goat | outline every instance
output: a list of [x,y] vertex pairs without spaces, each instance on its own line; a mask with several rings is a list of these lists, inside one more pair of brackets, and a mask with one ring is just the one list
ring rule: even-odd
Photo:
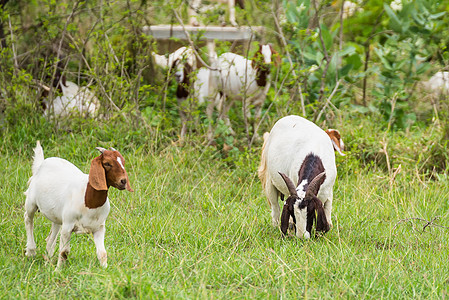
[[[188,57],[182,57],[175,60],[174,59],[172,68],[175,69],[175,79],[178,85],[177,86],[176,94],[181,121],[181,131],[180,138],[183,139],[187,132],[187,124],[191,116],[188,107],[189,101],[200,104],[207,102],[209,103],[207,107],[206,112],[208,119],[211,120],[214,108],[219,101],[219,93],[217,87],[218,75],[216,71],[213,71],[205,67],[199,68],[196,72],[192,65],[195,61],[189,58],[191,55],[187,52]],[[212,132],[211,122],[209,122],[209,137],[211,136]],[[216,59],[216,55],[210,58],[212,59]]]
[[26,192],[25,211],[24,217],[27,236],[26,256],[36,256],[36,245],[33,232],[33,220],[35,212],[39,210],[52,224],[50,233],[46,240],[47,244],[46,250],[49,257],[53,255],[55,249],[57,236],[61,231],[59,255],[57,268],[66,260],[70,250],[70,241],[71,233],[92,233],[96,248],[97,256],[102,267],[107,267],[107,254],[104,246],[105,226],[105,221],[109,213],[110,205],[107,195],[109,187],[112,186],[120,190],[126,189],[132,192],[127,173],[124,166],[125,161],[122,155],[115,149],[106,150],[100,147],[96,147],[102,153],[91,161],[89,174],[85,174],[74,165],[65,159],[54,157],[45,159],[39,140],[34,150],[34,161],[32,167],[32,175],[28,182],[29,186]]
[[438,119],[438,113],[440,110],[440,105],[439,101],[442,96],[449,96],[449,72],[445,71],[437,71],[429,80],[420,82],[418,86],[425,91],[428,95],[435,114],[437,121]]
[[50,88],[44,88],[41,99],[41,105],[46,116],[52,113],[56,116],[61,117],[68,116],[73,113],[77,112],[84,116],[90,115],[91,116],[96,116],[100,106],[98,98],[86,87],[80,87],[76,84],[70,81],[66,81],[66,77],[64,76],[56,76],[53,85],[62,95],[56,97],[51,100],[47,99]]
[[[195,26],[200,26],[200,24],[197,19],[197,16],[198,12],[202,11],[206,8],[208,7],[201,7],[201,0],[191,0],[189,4],[188,13],[188,15],[190,19],[190,25]],[[216,0],[213,2],[216,2],[224,4],[228,4],[229,12],[229,20],[232,26],[237,27],[238,25],[236,21],[235,11],[235,7],[236,1],[240,8],[244,9],[245,5],[244,4],[244,0]],[[225,22],[223,19],[221,23],[224,27]]]
[[187,63],[191,65],[192,67],[196,65],[196,57],[193,51],[190,47],[180,47],[172,53],[170,53],[167,58],[165,55],[160,55],[152,51],[152,55],[156,64],[164,69],[170,68],[174,65],[173,64],[175,61],[185,59]]
[[449,72],[438,71],[429,80],[422,82],[423,87],[426,89],[437,94],[449,94]]
[[[333,187],[337,174],[332,142],[328,135],[315,124],[299,116],[289,115],[277,121],[269,134],[264,134],[265,139],[262,150],[261,161],[258,171],[258,175],[261,181],[264,192],[271,207],[272,224],[276,227],[279,223],[280,209],[278,201],[278,194],[284,201],[284,195],[289,195],[284,205],[281,218],[281,232],[286,235],[290,216],[295,224],[296,236],[309,239],[316,211],[317,215],[316,231],[328,231],[332,225],[331,216],[333,193]],[[297,182],[296,187],[292,182]]]
[[[223,95],[221,102],[221,115],[229,129],[233,132],[228,115],[229,110],[233,104],[235,100],[244,101],[244,113],[247,119],[251,119],[250,107],[252,104],[255,108],[255,114],[253,124],[254,135],[257,135],[256,125],[261,115],[261,111],[268,91],[270,87],[270,74],[272,59],[273,55],[278,55],[271,45],[259,45],[259,48],[251,61],[237,54],[228,52],[219,56],[217,62],[220,75],[219,77],[218,88]],[[276,59],[276,64],[279,64],[279,55]]]

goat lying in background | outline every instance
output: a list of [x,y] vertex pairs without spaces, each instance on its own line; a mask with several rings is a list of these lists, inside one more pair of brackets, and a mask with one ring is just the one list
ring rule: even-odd
[[78,113],[84,116],[96,116],[100,107],[99,99],[86,87],[80,87],[76,84],[70,81],[66,81],[66,76],[56,76],[52,86],[62,94],[52,99],[47,99],[51,88],[45,87],[41,99],[41,105],[46,116],[54,114],[54,116],[61,117],[68,116],[74,113]]
[[[258,172],[265,193],[272,210],[272,221],[275,226],[279,223],[280,209],[278,201],[278,195],[283,200],[285,195],[289,195],[284,205],[281,218],[281,231],[286,234],[291,216],[295,224],[296,236],[309,239],[316,211],[317,215],[316,231],[328,231],[332,225],[331,216],[333,196],[333,187],[337,174],[334,151],[329,135],[313,123],[301,117],[292,115],[277,121],[269,134],[264,135],[265,139],[262,150],[261,161]],[[297,182],[296,187],[292,182]]]
[[268,91],[270,86],[270,74],[272,59],[273,55],[277,54],[270,45],[261,45],[251,61],[237,54],[228,52],[223,54],[218,57],[218,67],[220,74],[218,84],[218,89],[223,94],[221,113],[223,119],[228,127],[232,130],[228,114],[229,110],[235,101],[242,101],[244,106],[244,113],[247,119],[251,119],[250,105],[255,107],[255,115],[252,123],[255,137],[257,134],[257,124],[261,116],[261,111]]
[[429,91],[430,91],[438,96],[441,94],[445,94],[445,95],[449,94],[449,72],[438,71],[430,79],[421,83],[424,88]]
[[72,232],[79,233],[92,233],[94,238],[98,258],[102,267],[107,267],[107,254],[104,246],[105,226],[105,221],[109,213],[110,206],[107,194],[110,186],[123,190],[133,191],[130,186],[128,176],[124,167],[125,161],[122,155],[116,149],[107,150],[103,148],[97,148],[102,154],[92,160],[89,175],[85,174],[74,165],[66,160],[55,157],[44,159],[43,150],[38,140],[35,150],[35,154],[32,169],[32,176],[29,181],[29,188],[25,193],[26,197],[25,208],[25,223],[27,238],[26,256],[35,256],[36,252],[33,230],[33,222],[34,214],[38,210],[52,222],[51,231],[46,240],[47,244],[46,250],[50,258],[53,254],[55,249],[57,236],[61,230],[58,264],[58,268],[66,260],[70,250],[70,239]]

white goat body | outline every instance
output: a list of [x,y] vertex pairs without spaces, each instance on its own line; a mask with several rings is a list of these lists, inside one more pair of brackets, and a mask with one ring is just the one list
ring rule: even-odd
[[255,108],[255,115],[253,124],[254,134],[257,134],[255,125],[260,117],[262,108],[268,91],[270,87],[270,71],[272,60],[272,56],[275,52],[270,45],[260,45],[259,49],[252,61],[234,53],[224,53],[218,57],[218,62],[219,75],[218,88],[223,94],[221,102],[221,116],[225,121],[227,125],[231,128],[231,126],[228,115],[229,110],[235,101],[244,101],[244,112],[247,118],[251,118],[250,107],[252,104]]
[[164,55],[160,55],[152,51],[152,55],[154,58],[155,63],[159,66],[165,69],[173,67],[173,64],[178,60],[185,60],[185,62],[189,64],[194,68],[196,65],[196,57],[194,51],[189,47],[181,47],[176,50],[168,55],[168,57]]
[[[27,241],[26,256],[33,256],[37,253],[33,233],[33,220],[34,214],[38,210],[53,223],[47,240],[47,253],[50,258],[53,254],[55,249],[57,235],[61,232],[58,267],[65,261],[70,250],[70,233],[92,233],[97,251],[97,256],[102,266],[107,267],[107,254],[104,246],[105,222],[110,210],[110,204],[107,195],[109,184],[119,189],[126,189],[132,191],[124,166],[124,159],[117,150],[112,151],[101,148],[102,154],[92,161],[90,174],[85,174],[74,165],[66,160],[55,157],[44,159],[44,154],[39,142],[37,142],[32,170],[33,174],[29,181],[29,188],[25,193],[26,197],[25,208],[25,225],[27,233]],[[94,173],[98,171],[106,179],[99,179],[100,187]],[[101,170],[94,171],[97,167]],[[98,161],[101,157],[102,162]]]
[[319,158],[324,168],[325,178],[321,185],[317,194],[318,199],[324,204],[324,212],[327,222],[331,226],[331,216],[333,193],[333,187],[337,174],[335,159],[334,149],[328,134],[313,123],[301,117],[292,115],[278,120],[268,135],[264,135],[265,140],[262,151],[261,162],[259,169],[259,176],[267,198],[272,210],[271,214],[273,225],[279,224],[280,210],[278,200],[278,194],[286,195],[290,194],[285,181],[279,173],[284,173],[294,182],[298,182],[298,186],[295,185],[299,198],[299,200],[295,207],[296,223],[296,233],[298,237],[310,237],[310,232],[306,232],[306,224],[305,211],[298,209],[298,205],[304,197],[306,192],[303,187],[311,181],[303,181],[299,182],[299,171],[303,166],[304,160],[311,154]]
[[83,116],[96,116],[100,107],[99,99],[86,87],[80,87],[76,84],[70,81],[66,81],[64,76],[57,84],[57,89],[63,94],[52,99],[44,99],[43,101],[44,115],[52,115],[60,117],[68,116],[75,113],[81,114]]
[[440,94],[440,93],[445,94],[449,94],[449,72],[438,71],[428,80],[421,83],[423,84],[424,88],[435,93]]
[[83,115],[87,115],[94,116],[97,114],[99,107],[99,102],[96,96],[86,87],[80,87],[74,83],[66,80],[65,85],[61,84],[62,91],[63,95],[55,98],[52,103],[53,107],[53,111],[55,115],[60,116],[66,116],[72,113],[77,112]]

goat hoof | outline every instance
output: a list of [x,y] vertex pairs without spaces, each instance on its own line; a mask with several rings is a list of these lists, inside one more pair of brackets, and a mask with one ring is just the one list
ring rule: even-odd
[[32,257],[36,256],[36,249],[28,249],[25,251],[25,255],[28,257]]

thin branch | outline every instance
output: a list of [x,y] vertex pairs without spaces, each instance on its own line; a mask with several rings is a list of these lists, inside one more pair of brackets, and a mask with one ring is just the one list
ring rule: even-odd
[[[92,73],[93,73],[93,71],[84,55],[83,55],[81,50],[80,50],[78,45],[74,39],[70,34],[67,34],[70,39],[72,40],[73,44],[81,55],[81,57],[85,64],[88,70]],[[103,93],[109,101],[114,108],[118,111],[120,111],[120,108],[113,102],[112,98],[108,95],[106,90],[101,81],[100,80],[96,80],[99,85]],[[127,120],[126,116],[124,116],[126,120]]]
[[[275,22],[276,28],[280,37],[286,53],[287,58],[290,64],[293,76],[297,79],[298,77],[294,68],[294,65],[290,54],[288,49],[288,45],[286,39],[284,35],[278,19],[275,13],[272,8],[272,12],[273,18]],[[298,92],[300,97],[302,113],[304,117],[306,114],[305,107],[305,103],[302,91],[301,85],[299,83],[298,86]]]
[[187,38],[189,44],[195,54],[195,55],[202,65],[203,65],[207,68],[214,71],[218,70],[219,69],[210,66],[206,63],[204,61],[201,57],[199,53],[197,51],[195,47],[195,45],[191,38],[189,33],[186,29],[184,24],[178,13],[177,13],[175,9],[172,9],[174,15],[180,24]]
[[[331,102],[331,100],[335,94],[342,80],[343,79],[339,79],[332,92],[330,96],[326,99],[326,103],[325,104],[318,115],[315,119],[315,123],[316,122],[321,118],[321,116],[328,105],[333,105]],[[334,105],[335,108],[336,110],[336,108]]]
[[422,228],[422,230],[418,233],[422,233],[421,234],[425,232],[426,228],[431,228],[431,226],[440,228],[445,229],[449,229],[449,227],[440,225],[433,222],[436,222],[434,221],[440,218],[440,216],[436,216],[431,220],[430,221],[425,219],[415,217],[403,219],[397,222],[393,228],[393,232],[400,224],[407,222],[411,223],[412,227],[413,230],[416,231],[413,221],[418,221],[425,222],[425,223]]

